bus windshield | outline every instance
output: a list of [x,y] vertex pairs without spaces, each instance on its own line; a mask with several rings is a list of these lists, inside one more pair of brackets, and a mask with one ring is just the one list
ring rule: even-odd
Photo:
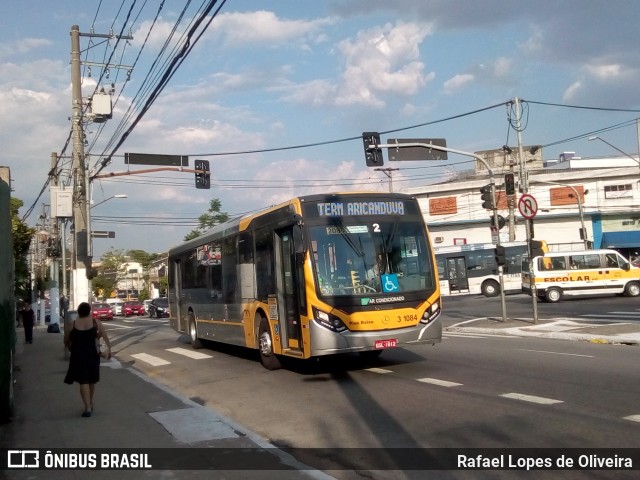
[[370,295],[374,293],[397,293],[429,289],[433,289],[433,268],[424,226],[420,222],[391,217],[386,220],[372,222],[371,219],[350,219],[348,224],[335,218],[330,224],[311,226],[309,230],[317,285],[322,296],[344,296],[357,294]]

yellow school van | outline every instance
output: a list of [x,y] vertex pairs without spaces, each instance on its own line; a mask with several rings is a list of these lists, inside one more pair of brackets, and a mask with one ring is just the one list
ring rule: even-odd
[[565,296],[605,294],[622,294],[634,297],[640,295],[640,268],[634,266],[614,249],[592,250],[548,253],[533,259],[531,271],[523,265],[522,278],[522,287],[524,293],[532,294],[532,285],[535,284],[536,294],[541,300],[554,303],[559,301]]

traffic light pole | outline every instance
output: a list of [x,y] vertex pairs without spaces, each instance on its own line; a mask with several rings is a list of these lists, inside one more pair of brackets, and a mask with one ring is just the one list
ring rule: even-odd
[[[365,143],[365,155],[368,151],[373,152],[378,152],[383,148],[397,148],[420,147],[438,151],[448,152],[465,156],[471,157],[482,163],[488,172],[490,181],[493,212],[492,219],[493,228],[498,229],[499,225],[497,209],[495,181],[494,175],[487,161],[483,158],[471,152],[463,151],[429,143],[413,142],[404,143],[382,144],[376,143],[380,136],[373,132],[364,132],[363,139]],[[506,322],[507,317],[506,310],[506,304],[504,288],[503,266],[499,264],[498,269],[500,289],[502,314],[502,321]],[[496,238],[496,246],[500,246],[499,233]],[[374,141],[374,143],[369,142]]]

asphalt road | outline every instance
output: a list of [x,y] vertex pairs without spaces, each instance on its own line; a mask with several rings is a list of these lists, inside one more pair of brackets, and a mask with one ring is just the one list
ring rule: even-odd
[[[285,369],[271,372],[262,368],[253,351],[214,345],[194,352],[185,337],[173,332],[164,320],[152,320],[142,317],[108,324],[119,361],[129,363],[174,390],[237,421],[281,447],[360,447],[365,448],[468,447],[640,448],[640,374],[637,367],[638,349],[631,347],[531,338],[447,335],[437,347],[422,346],[389,350],[374,361],[365,362],[357,356],[343,356],[308,362],[288,362]],[[473,312],[494,308],[493,299],[468,298],[444,303],[450,312],[446,322],[467,314],[467,303],[473,306]],[[579,311],[592,311],[614,307],[608,302],[581,305]],[[584,472],[563,472],[562,478],[589,478]],[[558,478],[554,472],[538,472],[537,478]],[[450,478],[478,478],[458,472]],[[636,305],[620,306],[618,297],[615,307],[633,310]],[[372,478],[390,478],[387,471]],[[614,476],[597,478],[624,478],[620,471]]]

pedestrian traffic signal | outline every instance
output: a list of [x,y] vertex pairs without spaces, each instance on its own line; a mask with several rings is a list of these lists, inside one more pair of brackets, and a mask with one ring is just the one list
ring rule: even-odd
[[210,172],[209,170],[210,166],[208,160],[194,160],[194,166],[195,170],[200,171],[195,173],[195,185],[197,189],[210,189]]
[[505,259],[505,247],[501,245],[497,245],[495,248],[495,258],[497,265],[502,266],[504,266],[506,262]]
[[505,191],[506,195],[514,195],[515,193],[515,181],[514,174],[512,173],[509,173],[505,174],[504,179]]
[[493,185],[489,184],[484,186],[480,189],[481,195],[482,204],[482,208],[490,210],[494,210],[493,195],[492,190],[492,186]]
[[366,165],[370,167],[379,167],[383,165],[383,160],[382,149],[377,146],[381,143],[379,133],[375,132],[363,132],[362,136],[365,155]]

